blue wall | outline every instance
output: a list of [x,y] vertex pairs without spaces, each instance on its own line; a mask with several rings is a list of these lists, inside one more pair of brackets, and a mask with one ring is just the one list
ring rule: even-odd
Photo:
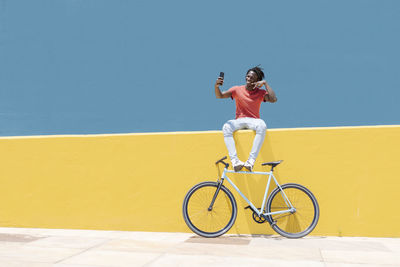
[[73,134],[208,130],[220,129],[223,123],[234,116],[234,102],[228,99],[215,99],[213,85],[220,71],[225,71],[225,89],[244,82],[244,75],[248,68],[261,63],[264,68],[268,81],[278,96],[277,104],[262,104],[261,113],[270,128],[396,124],[400,124],[399,92],[400,86],[400,0],[349,0],[326,1],[321,0],[261,1],[196,1],[60,0],[54,1],[0,0],[0,135]]

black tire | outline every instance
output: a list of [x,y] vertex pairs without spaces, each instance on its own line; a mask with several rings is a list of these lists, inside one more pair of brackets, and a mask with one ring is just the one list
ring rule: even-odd
[[[315,197],[310,190],[299,184],[290,183],[288,184],[280,185],[283,191],[292,204],[296,211],[292,213],[290,212],[281,214],[269,215],[269,219],[273,222],[271,225],[274,231],[283,236],[289,238],[301,238],[311,233],[316,226],[318,222],[320,212],[318,203]],[[266,208],[267,213],[288,209],[280,189],[276,187],[271,193],[267,201]]]
[[233,225],[236,219],[237,213],[237,206],[236,201],[233,195],[226,187],[222,185],[211,211],[208,210],[213,197],[218,187],[218,182],[202,182],[191,188],[186,195],[183,202],[183,216],[186,223],[193,232],[203,237],[211,238],[212,237],[217,237],[227,232]]

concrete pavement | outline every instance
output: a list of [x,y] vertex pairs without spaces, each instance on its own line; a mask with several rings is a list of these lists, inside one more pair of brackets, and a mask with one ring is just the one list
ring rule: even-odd
[[227,235],[213,239],[207,239],[199,237],[194,234],[182,233],[137,232],[117,231],[40,229],[24,228],[0,228],[0,267],[111,267],[140,266],[149,267],[160,266],[164,267],[189,266],[193,267],[200,266],[212,267],[237,266],[304,266],[311,267],[316,266],[333,267],[342,266],[347,267],[400,266],[400,238],[329,237],[319,237],[311,236],[295,240],[274,236]]

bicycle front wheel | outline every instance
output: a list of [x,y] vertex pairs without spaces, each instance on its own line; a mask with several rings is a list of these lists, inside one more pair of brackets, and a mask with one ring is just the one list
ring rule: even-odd
[[186,195],[183,204],[183,214],[185,222],[192,231],[197,234],[204,237],[217,237],[227,232],[234,224],[237,214],[237,208],[236,201],[233,195],[226,187],[222,185],[220,190],[217,195],[214,204],[210,207],[211,204],[218,187],[218,182],[204,182],[196,185],[192,188],[189,191]]
[[[301,185],[297,184],[285,184],[281,186],[282,190],[275,188],[268,199],[266,206],[267,213],[274,212],[284,212],[270,215],[268,216],[272,222],[272,228],[279,234],[288,238],[301,238],[311,233],[318,223],[319,215],[319,205],[314,195],[308,189]],[[293,207],[292,211],[288,211]]]

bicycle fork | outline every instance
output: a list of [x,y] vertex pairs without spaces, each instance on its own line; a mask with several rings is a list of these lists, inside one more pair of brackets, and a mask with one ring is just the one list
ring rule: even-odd
[[208,211],[212,211],[213,206],[220,190],[222,186],[223,180],[222,180],[218,182],[218,186],[216,190],[216,192],[215,192],[209,207],[208,206]]

